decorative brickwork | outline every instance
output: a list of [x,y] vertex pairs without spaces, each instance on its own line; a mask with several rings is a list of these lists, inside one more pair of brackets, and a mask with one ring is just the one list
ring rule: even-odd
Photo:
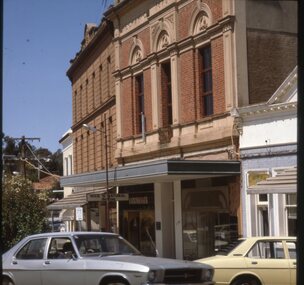
[[[114,68],[114,50],[113,46],[111,25],[104,22],[98,28],[91,25],[86,25],[85,30],[85,38],[80,52],[72,62],[71,66],[67,73],[72,82],[73,122],[74,170],[75,174],[90,172],[104,169],[106,164],[105,155],[104,126],[107,126],[107,139],[108,165],[115,165],[114,151],[116,147],[116,117],[114,80],[112,75]],[[96,133],[90,131],[83,128],[82,124],[87,124],[98,129]],[[107,122],[104,122],[104,114],[106,114]]]
[[248,46],[248,64],[249,88],[250,104],[253,104],[267,101],[287,76],[293,70],[297,63],[297,37],[293,34],[255,30],[249,29],[251,30],[247,30]]

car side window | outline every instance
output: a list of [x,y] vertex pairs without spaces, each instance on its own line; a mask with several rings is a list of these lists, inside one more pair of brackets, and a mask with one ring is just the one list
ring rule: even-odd
[[286,242],[287,248],[288,248],[289,258],[292,259],[296,259],[296,242]]
[[45,238],[41,239],[34,239],[29,241],[26,245],[22,247],[16,255],[16,258],[19,259],[28,259],[26,260],[33,259],[43,259],[43,256],[47,239]]
[[285,258],[283,245],[281,241],[258,241],[252,248],[249,252],[247,256],[251,258],[260,259],[283,259]]
[[75,252],[71,239],[66,237],[61,237],[59,238],[52,238],[48,252],[48,254],[47,258],[50,259],[69,259],[73,256],[71,255],[75,255]]

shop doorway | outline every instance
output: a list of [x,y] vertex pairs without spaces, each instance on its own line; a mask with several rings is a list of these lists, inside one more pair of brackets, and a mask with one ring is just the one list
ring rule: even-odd
[[214,255],[233,241],[238,238],[237,225],[237,218],[228,214],[230,213],[222,213],[198,211],[188,211],[183,213],[183,237],[184,259],[189,260],[193,260]]
[[124,235],[128,240],[146,256],[155,256],[155,225],[154,210],[143,210],[139,211],[135,210],[125,210],[124,213]]
[[237,223],[237,217],[233,215],[229,212],[229,201],[228,188],[224,186],[220,187],[211,187],[199,189],[185,189],[182,193],[182,210],[183,232],[183,258],[187,260],[193,260],[214,255],[225,247],[234,240],[238,238]]

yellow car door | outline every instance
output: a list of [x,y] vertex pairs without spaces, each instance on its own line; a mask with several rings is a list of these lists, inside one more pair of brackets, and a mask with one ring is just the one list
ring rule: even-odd
[[246,258],[245,257],[246,262],[247,270],[254,273],[256,275],[262,280],[264,284],[279,285],[290,285],[290,268],[289,259],[286,258],[284,249],[282,241],[258,241],[248,254]]
[[291,285],[296,285],[296,265],[297,267],[296,260],[296,241],[287,241],[285,242],[286,248],[286,254],[289,262],[290,272],[290,280]]
[[252,272],[256,275],[262,280],[264,284],[281,285],[290,285],[290,275],[289,264],[288,260],[284,259],[256,259],[246,258],[246,262],[248,271]]

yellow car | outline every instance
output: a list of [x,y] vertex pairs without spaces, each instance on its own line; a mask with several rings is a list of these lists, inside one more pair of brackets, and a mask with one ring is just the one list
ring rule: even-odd
[[214,280],[216,285],[222,284],[233,285],[296,285],[296,237],[250,237],[237,240],[235,243],[228,246],[223,250],[218,252],[216,256],[195,260],[198,262],[211,265],[214,269]]

